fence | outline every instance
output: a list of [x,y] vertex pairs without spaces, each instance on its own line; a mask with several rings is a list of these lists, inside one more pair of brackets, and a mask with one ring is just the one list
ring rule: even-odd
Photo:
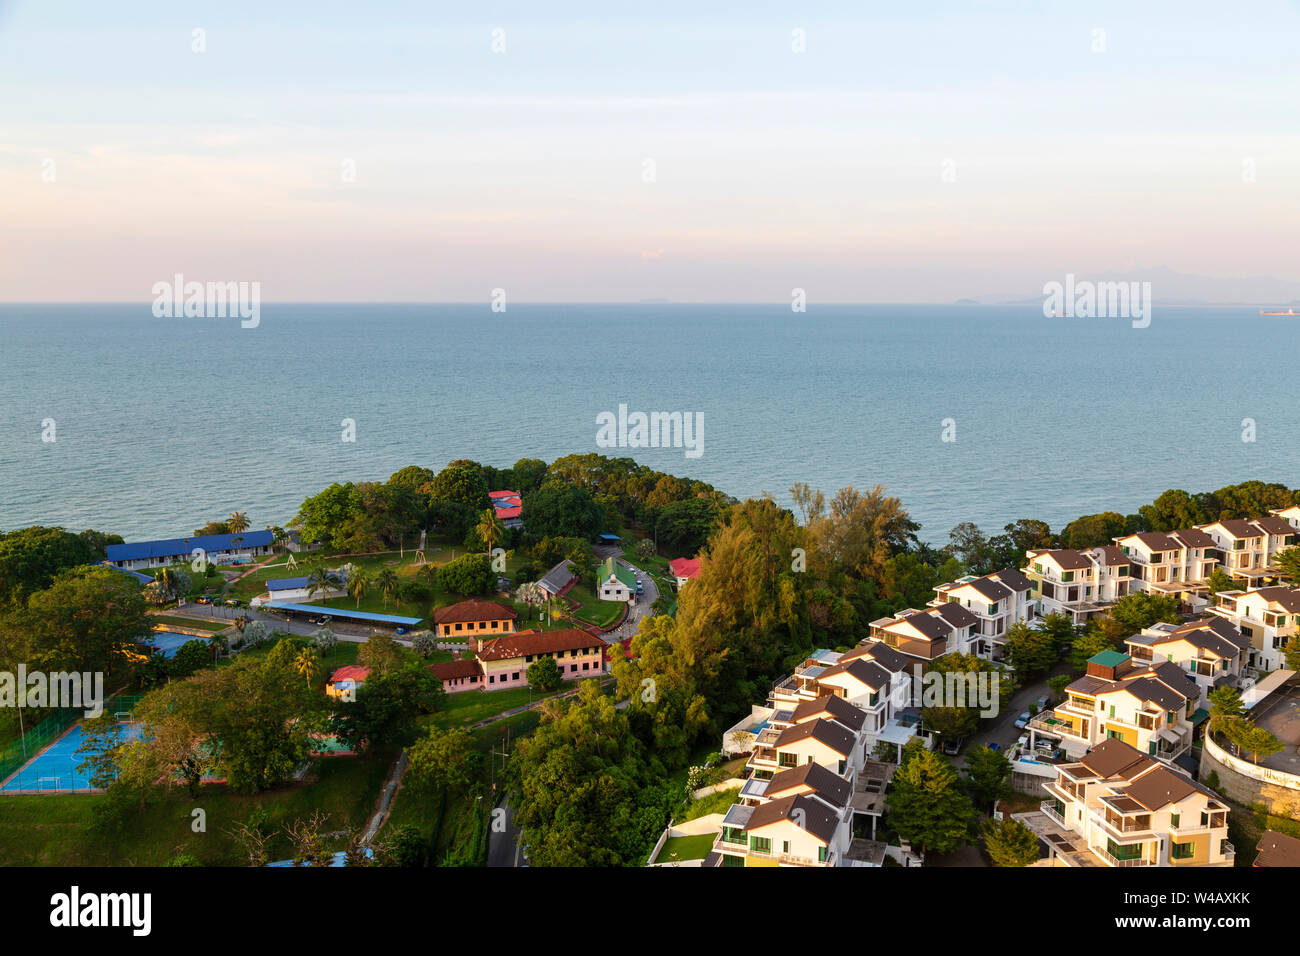
[[19,769],[33,756],[61,735],[74,723],[84,715],[84,710],[76,708],[61,708],[51,713],[23,734],[19,739],[0,750],[0,781],[5,780]]
[[[8,778],[44,748],[57,739],[86,714],[84,708],[61,708],[51,712],[12,743],[0,749],[0,783]],[[119,694],[105,702],[104,712],[120,720],[129,719],[142,696]]]

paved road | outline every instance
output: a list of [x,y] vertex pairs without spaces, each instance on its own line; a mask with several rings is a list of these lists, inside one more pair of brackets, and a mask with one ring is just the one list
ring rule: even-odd
[[487,860],[487,867],[518,867],[521,862],[520,832],[514,821],[513,812],[503,794],[496,809],[504,813],[504,828],[500,833],[493,827],[489,829]]
[[623,559],[621,563],[638,573],[644,585],[644,592],[630,608],[627,618],[617,629],[605,635],[606,642],[614,643],[635,635],[639,629],[641,619],[653,614],[652,607],[660,594],[656,582],[649,573],[638,568]]
[[[1293,774],[1300,774],[1300,697],[1300,687],[1293,686],[1280,689],[1255,708],[1252,714],[1258,726],[1268,730],[1284,744],[1283,750],[1267,757],[1259,758],[1259,764],[1271,769]],[[1248,755],[1247,759],[1253,759],[1253,755]]]
[[[223,620],[233,624],[235,619],[241,615],[264,622],[273,629],[303,636],[309,636],[319,630],[319,626],[302,619],[290,620],[283,614],[248,608],[235,608],[213,605],[188,604],[175,613],[185,616]],[[370,629],[342,623],[336,619],[328,626],[341,641],[364,643],[372,633]],[[322,613],[328,614],[329,608],[322,608]],[[165,616],[172,612],[162,611]],[[182,626],[183,622],[178,622],[178,626]]]
[[1056,673],[1064,673],[1069,668],[1060,664],[1054,671],[1023,687],[1015,693],[1002,712],[982,725],[965,747],[962,754],[952,760],[959,769],[965,766],[965,752],[973,748],[996,742],[1005,754],[1025,731],[1015,727],[1016,718],[1040,698],[1051,694],[1046,681]]

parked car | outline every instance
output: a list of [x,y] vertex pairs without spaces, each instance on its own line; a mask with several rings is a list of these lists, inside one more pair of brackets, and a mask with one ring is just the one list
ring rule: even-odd
[[238,599],[227,599],[225,605],[231,607],[235,607],[237,608],[242,606],[242,602]]
[[945,738],[943,744],[943,751],[946,755],[953,756],[957,755],[965,742],[965,737],[949,738]]
[[1047,709],[1050,701],[1049,696],[1041,696],[1035,703],[1036,712],[1040,713]]
[[1025,711],[1019,715],[1014,724],[1017,729],[1022,729],[1026,728],[1031,719],[1030,711]]
[[988,744],[988,749],[995,751],[1000,751],[1000,744],[996,742],[992,742]]
[[396,629],[396,635],[404,635],[408,633],[408,629],[404,626],[398,626]]

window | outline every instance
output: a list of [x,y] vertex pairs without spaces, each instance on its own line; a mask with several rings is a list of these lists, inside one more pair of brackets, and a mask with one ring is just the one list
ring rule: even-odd
[[728,855],[722,855],[722,867],[744,867],[745,863],[743,857]]
[[823,846],[818,848],[818,861],[823,863],[827,861],[828,848]]
[[1171,827],[1175,829],[1179,828],[1180,822],[1180,814],[1175,813],[1171,813],[1170,819]]
[[1115,859],[1123,861],[1140,859],[1142,855],[1142,844],[1134,844],[1122,845],[1118,844],[1112,839],[1108,839],[1107,845],[1107,849],[1110,855]]
[[778,754],[778,765],[784,767],[798,767],[798,755],[793,753],[783,753]]
[[1171,858],[1180,860],[1193,858],[1195,854],[1195,847],[1192,842],[1180,843],[1171,843]]
[[771,842],[769,838],[751,836],[750,841],[750,849],[757,852],[766,853],[771,853]]

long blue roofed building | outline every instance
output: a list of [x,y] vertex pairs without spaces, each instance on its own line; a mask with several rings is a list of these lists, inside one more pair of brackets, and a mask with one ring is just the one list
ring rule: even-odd
[[273,531],[268,529],[234,534],[204,535],[128,543],[106,546],[106,564],[126,570],[160,567],[194,559],[196,550],[201,551],[209,564],[221,564],[253,559],[271,554],[274,541]]

